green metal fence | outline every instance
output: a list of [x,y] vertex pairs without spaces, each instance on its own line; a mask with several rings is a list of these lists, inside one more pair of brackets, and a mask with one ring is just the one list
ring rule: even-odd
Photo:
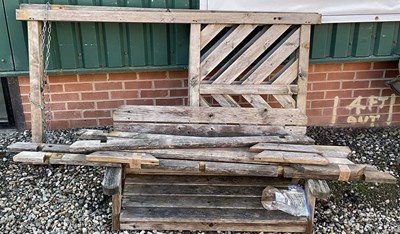
[[[180,69],[186,68],[188,60],[188,37],[189,29],[187,25],[91,23],[65,23],[59,22],[54,24],[52,35],[51,52],[49,69],[56,73],[125,71],[129,70]],[[335,24],[318,25],[313,28],[310,59],[312,63],[373,60],[397,60],[400,55],[400,26],[399,22],[390,22],[386,23],[369,23]],[[28,68],[26,23],[15,21],[15,9],[22,3],[45,3],[45,0],[0,0],[0,76],[7,76],[27,73]],[[100,5],[130,7],[147,7],[197,9],[199,5],[198,0],[55,0],[50,3],[78,5]]]

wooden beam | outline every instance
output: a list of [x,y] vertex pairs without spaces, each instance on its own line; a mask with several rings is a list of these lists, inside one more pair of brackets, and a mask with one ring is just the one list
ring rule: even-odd
[[17,20],[43,21],[46,19],[50,21],[89,22],[147,23],[164,23],[205,24],[313,24],[320,23],[321,19],[321,15],[314,13],[275,13],[253,12],[224,12],[210,11],[190,10],[168,9],[156,9],[132,8],[120,8],[96,6],[84,7],[81,9],[78,7],[58,5],[49,9],[46,13],[46,5],[36,5],[24,4],[16,12]]
[[188,87],[189,85],[189,102],[190,106],[200,106],[200,98],[199,89],[201,73],[200,64],[200,38],[201,24],[192,24],[190,27],[190,35],[189,58],[189,76],[188,78],[189,82]]
[[28,31],[28,39],[29,61],[30,92],[31,106],[31,114],[32,142],[37,143],[43,142],[44,136],[44,124],[43,126],[44,114],[43,105],[44,105],[42,96],[43,94],[42,85],[44,73],[43,56],[43,47],[40,39],[43,23],[36,21],[29,21],[27,25]]
[[298,66],[299,64],[298,71],[299,71],[298,76],[297,84],[299,88],[299,92],[297,96],[297,108],[301,110],[301,112],[305,114],[306,112],[307,87],[308,73],[309,62],[310,40],[311,26],[307,25],[302,25],[300,29],[300,38],[299,53]]
[[296,94],[298,91],[297,85],[252,85],[247,84],[241,85],[219,84],[200,84],[200,94],[218,94],[241,95],[247,95],[245,94],[251,95],[256,94],[260,95],[265,94],[274,94],[287,95]]
[[106,195],[114,195],[122,192],[122,168],[120,167],[108,167],[106,169],[102,183],[103,189],[103,193]]

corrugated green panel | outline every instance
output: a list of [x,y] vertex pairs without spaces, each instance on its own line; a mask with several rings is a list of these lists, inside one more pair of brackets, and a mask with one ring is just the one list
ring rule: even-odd
[[[7,32],[5,33],[0,33],[0,71],[6,71],[13,70],[14,66],[12,57],[11,48],[9,41],[7,30],[6,19],[5,11],[4,7],[3,0],[0,0],[0,32]],[[2,92],[0,92],[0,97],[2,94]]]
[[351,49],[351,39],[353,35],[352,33],[354,24],[336,24],[338,25],[334,25],[333,29],[332,42],[332,47],[331,49],[333,57],[338,58],[348,57],[350,53]]
[[325,24],[321,25],[317,25],[313,28],[311,36],[311,41],[312,45],[311,50],[311,57],[314,58],[324,58],[328,56],[329,56],[330,52],[331,45],[332,31],[332,24]]
[[373,23],[360,23],[355,25],[355,31],[354,44],[353,51],[353,55],[356,57],[370,56],[372,52],[373,44],[375,36],[374,34],[375,30],[375,24]]
[[397,26],[398,24],[397,29],[398,27],[397,37],[395,39],[396,46],[394,54],[396,54],[400,55],[400,22],[397,22]]
[[378,36],[375,41],[375,49],[374,54],[377,55],[388,55],[392,54],[393,49],[396,45],[394,43],[394,39],[397,34],[398,30],[398,26],[397,23],[393,22],[390,22],[386,23],[379,23],[377,29],[377,34]]

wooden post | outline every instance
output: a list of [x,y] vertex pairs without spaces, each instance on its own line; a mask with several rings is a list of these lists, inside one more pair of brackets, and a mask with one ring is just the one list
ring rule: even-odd
[[309,216],[307,225],[306,229],[306,233],[313,233],[313,224],[314,220],[315,204],[316,200],[315,196],[312,195],[310,190],[308,180],[305,184],[305,190],[308,203],[308,205],[310,212],[310,216]]
[[201,24],[191,24],[190,32],[190,36],[189,59],[189,106],[200,106],[200,93],[199,95],[201,73],[200,66],[200,47],[201,49],[200,40]]
[[43,143],[43,134],[44,128],[43,124],[44,114],[44,110],[40,107],[44,104],[42,99],[43,91],[41,87],[42,86],[44,66],[43,65],[43,51],[40,34],[42,29],[43,23],[40,21],[27,21],[28,29],[28,37],[29,59],[29,67],[30,87],[31,109],[32,142],[37,143]]
[[308,75],[309,58],[310,42],[310,38],[311,26],[309,25],[302,25],[300,30],[300,35],[299,58],[299,64],[298,85],[299,89],[297,97],[297,108],[300,109],[303,114],[307,113],[306,112],[307,85]]

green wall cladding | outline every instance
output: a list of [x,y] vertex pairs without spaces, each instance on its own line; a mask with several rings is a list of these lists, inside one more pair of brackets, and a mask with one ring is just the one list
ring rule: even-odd
[[[138,70],[169,69],[187,68],[188,59],[189,29],[188,25],[146,24],[87,23],[78,23],[58,22],[53,24],[50,64],[49,69],[56,73]],[[395,60],[400,58],[400,22],[386,22],[384,23],[360,23],[315,25],[312,30],[310,59],[312,63],[373,60]],[[44,4],[47,0],[0,0],[0,76],[26,73],[28,69],[26,22],[15,21],[15,9],[22,3]],[[199,5],[198,0],[55,0],[50,3],[77,5],[94,5],[132,7],[146,7],[192,9],[198,9]]]

